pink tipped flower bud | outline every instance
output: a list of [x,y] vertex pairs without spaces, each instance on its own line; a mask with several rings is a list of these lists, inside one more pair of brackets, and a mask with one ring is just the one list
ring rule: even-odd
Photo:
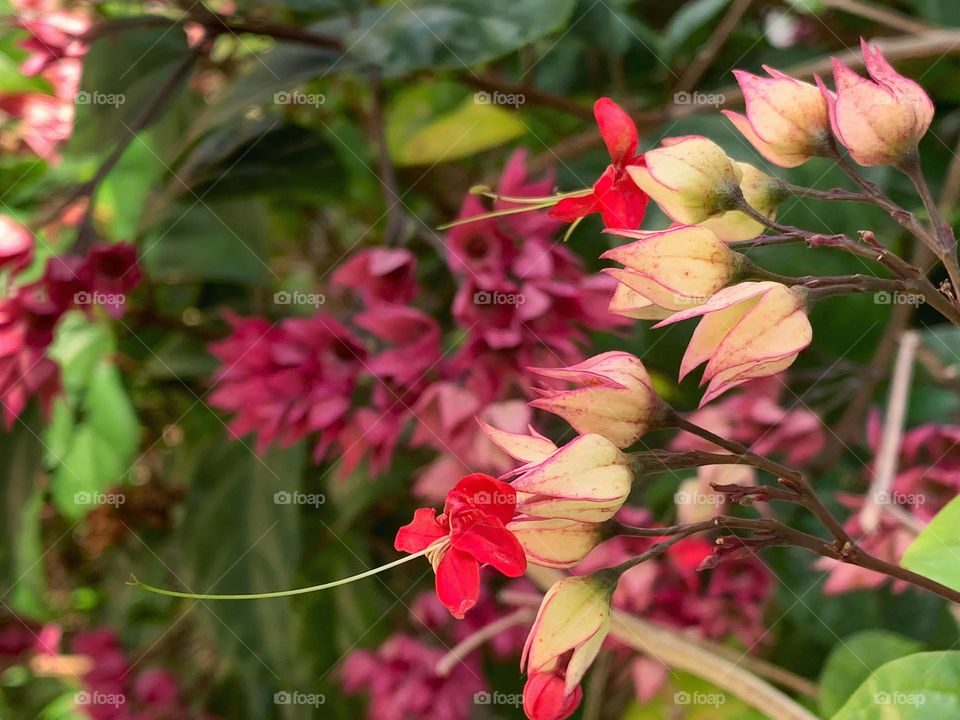
[[701,384],[710,382],[701,402],[701,406],[726,391],[751,379],[775,375],[790,366],[799,354],[812,340],[812,330],[806,312],[806,292],[800,288],[791,288],[775,282],[745,282],[720,291],[699,307],[675,314],[654,327],[659,327],[695,317],[703,317],[691,339],[683,358],[680,369],[681,379],[702,363],[707,363]]
[[[786,187],[779,179],[769,176],[748,163],[736,162],[742,173],[740,188],[746,202],[755,210],[771,220],[776,217],[777,208],[787,195]],[[761,235],[766,230],[764,225],[738,210],[731,210],[706,220],[699,225],[708,229],[724,242],[734,242],[752,239]]]
[[561,518],[518,517],[506,526],[511,531],[524,549],[528,562],[545,567],[556,568],[569,568],[577,564],[600,542],[604,539],[604,528],[601,524],[584,522]]
[[540,376],[579,384],[578,388],[570,390],[540,389],[544,397],[530,402],[531,406],[559,415],[566,420],[580,433],[596,433],[608,439],[620,448],[628,447],[658,423],[663,406],[655,392],[649,377],[641,361],[633,355],[623,352],[607,352],[566,368],[530,368],[532,372]]
[[772,68],[763,66],[770,77],[766,78],[737,70],[734,74],[744,94],[746,115],[730,111],[723,112],[758,152],[771,162],[782,167],[795,167],[815,156],[825,155],[830,149],[830,127],[827,104],[817,86],[793,78]]
[[[600,256],[624,264],[624,270],[604,270],[635,293],[649,301],[650,307],[665,312],[660,317],[701,304],[737,277],[744,265],[744,256],[731,250],[710,230],[696,226],[677,226],[664,231],[654,232],[632,231],[608,231],[618,236],[636,239],[632,243],[611,249]],[[620,298],[614,296],[610,310],[616,311]]]
[[872,80],[865,79],[835,58],[833,64],[836,93],[829,92],[818,78],[818,83],[828,104],[830,120],[834,135],[857,163],[865,166],[886,165],[897,165],[908,159],[916,150],[917,143],[930,126],[934,111],[933,104],[926,92],[915,82],[897,73],[877,49],[873,48],[861,39],[861,46],[867,70]]
[[732,208],[738,194],[737,189],[741,179],[741,171],[719,146],[709,139],[698,135],[665,139],[661,147],[644,153],[645,166],[630,166],[627,170],[637,186],[647,193],[673,221],[685,224],[696,224]]

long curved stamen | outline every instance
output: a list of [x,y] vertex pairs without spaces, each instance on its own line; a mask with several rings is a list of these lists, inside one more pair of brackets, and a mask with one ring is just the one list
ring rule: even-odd
[[310,593],[348,584],[355,581],[366,578],[426,555],[436,549],[438,543],[434,543],[423,550],[392,562],[343,579],[313,586],[288,590],[261,593],[241,594],[201,594],[184,592],[155,587],[142,582],[133,575],[127,584],[161,595],[181,598],[203,600],[249,600],[285,597]]
[[585,189],[538,198],[526,198],[501,195],[494,193],[486,186],[476,186],[470,189],[472,194],[484,196],[496,200],[520,204],[523,207],[500,209],[456,220],[438,226],[437,230],[444,230],[482,220],[549,208],[566,198],[587,196],[594,190],[590,189]]

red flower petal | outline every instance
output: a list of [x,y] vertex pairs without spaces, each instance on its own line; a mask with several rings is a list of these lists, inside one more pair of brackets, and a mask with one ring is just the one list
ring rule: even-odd
[[415,511],[413,522],[398,529],[395,541],[395,550],[411,553],[420,552],[435,541],[445,536],[448,532],[439,523],[434,510],[427,508],[420,508]]
[[550,208],[548,215],[553,218],[566,222],[573,222],[585,216],[597,211],[597,202],[594,194],[584,196],[576,197],[564,198]]
[[470,555],[451,546],[445,553],[436,569],[436,589],[438,598],[454,617],[462,619],[467,611],[475,605],[478,599],[480,583],[479,574],[480,564]]
[[564,692],[564,680],[561,676],[551,673],[535,673],[528,678],[523,691],[523,705],[526,716],[532,720],[563,720],[574,713],[582,699],[582,690],[579,685],[568,697]]
[[594,114],[601,134],[615,166],[619,169],[623,167],[637,155],[638,135],[636,126],[630,117],[612,100],[604,97],[597,100],[594,106]]
[[448,494],[445,507],[447,513],[452,519],[460,512],[468,510],[478,510],[495,518],[506,524],[512,520],[516,511],[516,491],[512,486],[485,474],[475,473],[462,478]]
[[642,222],[649,199],[646,193],[635,186],[629,177],[625,177],[620,180],[607,192],[601,195],[598,192],[598,202],[605,227],[610,228],[618,228],[634,230],[638,228]]
[[468,553],[482,564],[489,564],[508,577],[519,577],[526,571],[526,558],[522,547],[517,539],[499,520],[479,511],[463,512],[451,523],[451,544],[454,548]]

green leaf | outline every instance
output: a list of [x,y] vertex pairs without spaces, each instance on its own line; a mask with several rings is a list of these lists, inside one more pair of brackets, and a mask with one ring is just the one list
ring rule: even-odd
[[956,497],[940,511],[907,549],[901,560],[902,566],[934,580],[955,590],[960,591],[960,497]]
[[245,200],[212,203],[198,202],[192,198],[187,198],[170,206],[168,215],[147,233],[141,258],[147,273],[158,282],[177,283],[215,281],[262,284],[271,273],[265,262],[268,235],[266,211],[262,203]]
[[532,42],[558,29],[567,22],[575,5],[574,0],[445,0],[410,0],[367,10],[357,16],[349,16],[316,26],[320,31],[344,38],[353,55],[381,67],[386,76],[399,77],[418,70],[447,68],[461,70],[493,60]]
[[[178,573],[187,587],[196,592],[247,593],[293,588],[299,557],[299,505],[274,502],[277,493],[298,490],[305,456],[302,445],[257,457],[244,441],[226,442],[220,433],[192,449],[193,457],[188,461],[190,489],[178,538],[182,551],[182,572]],[[208,610],[200,610],[200,616],[227,656],[234,655],[264,672],[263,665],[280,679],[286,689],[299,687],[303,673],[298,670],[298,625],[289,597],[266,601],[208,603]]]
[[409,132],[409,128],[391,127],[388,117],[388,138],[393,161],[400,166],[428,164],[466,157],[507,142],[524,134],[526,127],[512,112],[488,103],[491,97],[488,93],[478,93],[463,101],[456,109],[428,122],[407,135],[401,135],[402,129]]
[[824,665],[820,677],[820,708],[822,716],[829,717],[836,713],[864,680],[875,670],[885,663],[921,650],[922,643],[899,634],[881,630],[867,630],[845,638],[836,645]]
[[131,28],[123,32],[105,33],[98,36],[84,59],[83,73],[73,132],[69,144],[70,151],[84,153],[103,153],[114,145],[118,139],[129,135],[129,128],[171,75],[175,67],[188,53],[185,33],[177,28]]
[[960,651],[914,653],[886,663],[874,672],[854,693],[845,705],[833,716],[833,720],[943,720],[960,717]]
[[670,19],[662,34],[661,54],[668,63],[686,42],[695,34],[707,28],[728,4],[731,0],[695,0],[691,2],[683,3],[680,8]]
[[8,593],[5,601],[23,615],[40,619],[46,615],[42,601],[45,591],[44,567],[41,561],[43,552],[40,537],[39,512],[42,505],[39,478],[42,449],[37,433],[36,413],[31,409],[19,419],[12,431],[0,433],[0,505],[3,514],[0,524],[0,584]]

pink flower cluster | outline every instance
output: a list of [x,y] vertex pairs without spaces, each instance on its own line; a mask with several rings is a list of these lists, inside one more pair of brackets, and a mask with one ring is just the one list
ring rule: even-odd
[[79,11],[61,9],[59,0],[14,0],[13,4],[19,12],[18,25],[29,34],[20,46],[29,53],[19,69],[24,75],[30,77],[39,76],[49,84],[52,94],[32,91],[0,95],[0,112],[19,119],[18,139],[38,156],[49,162],[55,162],[59,159],[58,146],[71,136],[74,119],[74,106],[79,88],[82,69],[82,59],[88,49],[81,39],[90,26],[90,19]]
[[[882,512],[876,527],[866,529],[861,522],[860,514],[869,497],[847,493],[839,494],[839,501],[853,512],[843,527],[865,551],[890,563],[898,564],[904,552],[916,537],[917,530],[931,520],[960,490],[960,426],[928,424],[908,430],[902,438],[897,472],[888,496],[871,499],[881,504]],[[824,587],[824,593],[836,594],[858,589],[870,589],[883,586],[890,580],[889,576],[823,558],[815,566],[830,573]],[[875,412],[869,419],[867,431],[867,445],[875,453],[879,452],[882,436],[880,417]],[[900,580],[891,584],[896,593],[904,590],[909,586]],[[867,467],[867,480],[873,478],[873,465]]]
[[[410,304],[418,295],[415,258],[407,249],[375,248],[354,253],[332,276],[333,288],[356,297],[363,307],[344,320],[322,311],[309,318],[288,318],[274,324],[262,318],[230,318],[232,334],[209,348],[222,364],[209,402],[234,416],[230,427],[237,435],[256,433],[258,450],[315,436],[314,459],[343,458],[339,472],[345,478],[365,459],[374,475],[387,468],[406,428],[412,425],[408,446],[431,449],[439,456],[418,474],[414,493],[431,500],[440,500],[461,476],[478,471],[499,475],[512,467],[512,462],[480,431],[476,416],[508,431],[523,432],[532,414],[521,398],[528,392],[528,365],[553,365],[580,360],[588,331],[613,329],[625,321],[606,310],[616,282],[604,276],[584,273],[577,258],[553,237],[561,224],[543,212],[531,212],[457,227],[448,234],[447,263],[459,286],[451,310],[457,326],[449,342],[461,347],[453,356],[444,355],[445,335],[435,319]],[[523,151],[512,156],[497,187],[511,197],[542,193],[552,186],[552,178],[528,182]],[[462,214],[471,215],[480,201],[468,195]]]
[[[371,698],[366,715],[373,720],[408,720],[414,718],[429,717],[438,720],[466,720],[473,713],[475,693],[486,692],[489,686],[484,671],[479,648],[467,654],[463,662],[457,662],[449,674],[440,676],[436,665],[448,650],[429,644],[402,633],[391,635],[376,651],[355,650],[346,658],[340,675],[344,689],[349,693],[368,693]],[[454,620],[434,593],[425,593],[416,599],[411,608],[414,620],[451,647],[504,616],[504,609],[482,590],[479,602],[462,620]],[[523,646],[526,630],[522,624],[516,624],[493,635],[487,644],[496,659],[517,658]],[[514,581],[516,587],[530,587],[523,581]]]
[[0,278],[6,275],[6,293],[0,296],[0,399],[4,427],[9,428],[24,410],[30,398],[36,396],[45,412],[59,389],[59,369],[45,354],[53,339],[55,328],[66,311],[79,307],[89,312],[97,303],[114,316],[121,313],[125,294],[138,285],[141,277],[136,248],[127,244],[104,245],[92,248],[85,256],[66,255],[49,258],[40,280],[19,284],[18,277],[33,260],[35,240],[28,230],[9,218],[0,216]]

